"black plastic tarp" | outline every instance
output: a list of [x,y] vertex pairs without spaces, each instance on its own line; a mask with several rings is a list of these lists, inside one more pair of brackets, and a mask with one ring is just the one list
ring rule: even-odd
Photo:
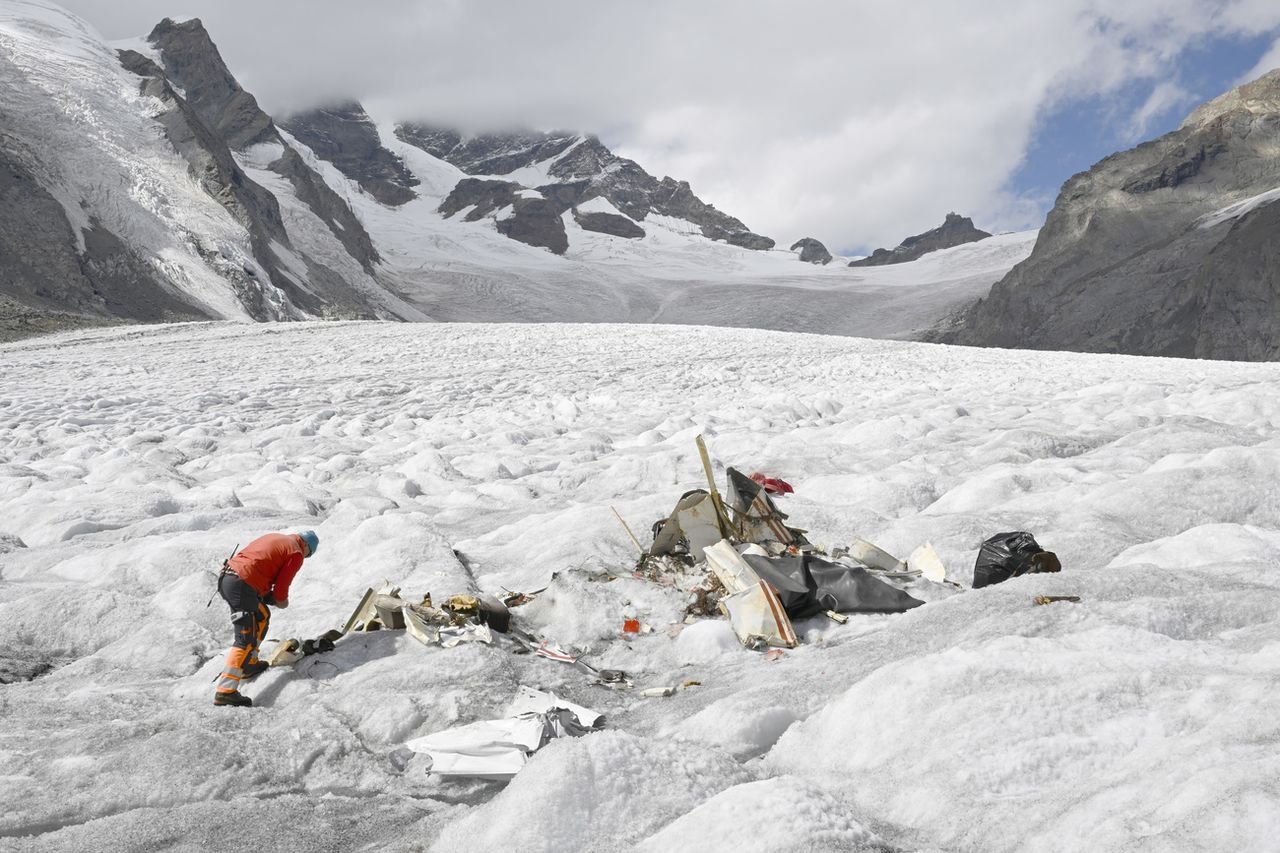
[[904,612],[924,603],[876,576],[868,569],[831,562],[812,555],[769,557],[748,554],[743,556],[761,578],[773,586],[788,615],[793,619],[804,618],[828,610],[840,612],[888,613]]

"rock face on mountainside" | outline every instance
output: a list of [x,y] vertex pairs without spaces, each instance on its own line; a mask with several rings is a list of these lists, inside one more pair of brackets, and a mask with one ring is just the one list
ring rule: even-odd
[[937,340],[982,345],[1230,359],[1273,360],[1280,358],[1280,257],[1275,238],[1280,213],[1270,192],[1280,187],[1280,71],[1274,71],[1196,109],[1177,131],[1107,158],[1066,182],[1042,229],[1033,253],[992,288],[991,294],[958,319],[955,327],[936,336]]
[[[773,247],[775,241],[752,232],[739,220],[698,199],[687,183],[666,177],[659,181],[630,160],[616,156],[595,137],[560,132],[544,134],[533,133],[487,134],[465,139],[455,131],[408,123],[397,126],[397,138],[455,166],[470,175],[506,175],[536,166],[545,170],[548,181],[535,187],[550,203],[564,211],[574,210],[576,218],[592,212],[577,212],[578,206],[598,197],[607,201],[621,214],[637,224],[653,213],[680,219],[698,226],[704,236],[749,249],[766,250]],[[605,220],[589,216],[586,221],[613,229],[605,232],[628,231],[618,236],[642,236],[616,220],[619,214],[610,214],[615,219]]]
[[350,254],[370,273],[379,258],[368,232],[343,199],[284,141],[271,118],[260,109],[254,97],[243,90],[227,68],[199,18],[179,23],[167,18],[153,29],[147,39],[161,54],[166,75],[184,94],[185,99],[202,122],[222,139],[231,150],[242,151],[256,145],[278,145],[283,150],[268,168],[291,181],[297,195],[325,223]]
[[626,216],[604,212],[582,212],[575,210],[574,215],[575,222],[585,230],[630,239],[637,239],[645,236],[645,230]]
[[465,209],[469,210],[464,221],[478,221],[496,214],[495,225],[500,234],[527,244],[546,248],[557,254],[564,254],[568,247],[568,240],[562,217],[563,209],[552,202],[532,191],[514,182],[470,178],[461,180],[440,206],[439,211],[446,219]]
[[791,251],[800,250],[799,261],[823,265],[830,263],[833,258],[823,243],[813,238],[806,237],[799,240],[790,247]]
[[98,225],[83,233],[84,251],[78,251],[76,234],[58,200],[45,190],[26,164],[29,159],[10,147],[13,143],[0,136],[0,341],[62,328],[94,324],[112,317],[144,322],[204,319],[206,314],[174,297],[165,287],[162,278],[115,235]]
[[988,238],[991,234],[976,228],[970,218],[960,216],[953,212],[946,215],[943,225],[921,234],[908,237],[894,250],[876,249],[871,256],[850,262],[847,266],[854,267],[875,266],[902,263],[913,261],[928,253]]
[[[164,127],[166,136],[175,149],[188,163],[190,174],[208,195],[225,208],[249,233],[255,258],[267,272],[272,283],[288,294],[298,308],[317,312],[323,307],[313,295],[298,287],[279,265],[270,248],[272,241],[288,247],[289,241],[276,198],[246,175],[235,162],[225,142],[208,129],[185,99],[176,93],[159,66],[135,51],[127,50],[119,53],[121,63],[126,69],[142,78],[141,92],[159,100],[167,108],[153,117]],[[232,283],[241,302],[254,318],[264,320],[278,318],[261,284],[252,270],[224,265],[222,276]],[[217,265],[217,259],[207,258],[212,264]]]
[[401,205],[417,197],[412,188],[420,183],[405,167],[401,160],[382,146],[375,126],[359,103],[349,102],[343,104],[312,110],[287,117],[280,122],[286,130],[321,158],[328,161],[382,203],[391,206]]

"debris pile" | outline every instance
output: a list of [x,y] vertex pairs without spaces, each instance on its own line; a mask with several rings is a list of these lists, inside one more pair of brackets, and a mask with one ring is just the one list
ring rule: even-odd
[[[928,599],[965,589],[947,576],[945,565],[929,543],[923,543],[905,561],[860,538],[829,552],[808,540],[805,530],[790,526],[771,496],[795,493],[792,486],[779,478],[726,467],[726,490],[723,498],[715,483],[705,444],[699,435],[697,443],[709,488],[684,491],[669,514],[651,525],[652,545],[643,547],[618,515],[640,554],[632,575],[640,579],[689,592],[685,623],[708,617],[727,617],[741,646],[765,653],[765,660],[778,660],[799,643],[792,620],[823,616],[843,624],[851,613],[901,613],[924,605],[911,591],[929,590]],[[631,690],[636,686],[626,671],[593,667],[582,656],[515,625],[511,611],[536,600],[549,586],[533,592],[507,592],[503,598],[479,592],[454,594],[437,604],[428,593],[414,600],[390,583],[367,590],[342,627],[313,640],[283,640],[268,660],[273,667],[295,663],[307,655],[333,650],[337,642],[353,632],[402,630],[424,645],[448,648],[471,642],[493,644],[500,634],[514,650],[575,667],[593,684],[615,690]],[[507,780],[521,770],[529,756],[555,737],[578,736],[603,727],[601,714],[522,684],[503,718],[479,721],[411,740],[392,762],[407,764],[409,755],[427,754],[435,776]],[[1040,547],[1028,532],[995,535],[983,544],[974,573],[974,587],[998,583],[1025,573],[1060,571],[1056,556]],[[624,612],[619,620],[620,636],[631,639],[654,631],[633,614]],[[698,681],[639,689],[633,696],[668,697]],[[1076,596],[1036,596],[1033,603],[1079,602]],[[676,623],[669,637],[685,627]]]
[[791,620],[826,614],[837,621],[845,621],[844,613],[898,613],[924,604],[900,586],[920,579],[956,587],[945,579],[945,567],[927,542],[903,562],[860,538],[828,554],[808,540],[805,530],[791,526],[770,495],[794,494],[794,488],[783,480],[757,472],[748,477],[733,467],[726,468],[727,489],[723,499],[716,486],[705,445],[700,436],[697,440],[709,487],[684,492],[669,515],[652,525],[653,544],[639,556],[636,574],[658,582],[702,568],[704,577],[690,589],[689,618],[721,614],[729,619],[742,645],[753,649],[792,648],[798,643]]

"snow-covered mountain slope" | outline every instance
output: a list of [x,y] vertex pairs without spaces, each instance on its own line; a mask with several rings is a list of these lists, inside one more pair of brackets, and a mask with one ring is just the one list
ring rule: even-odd
[[[0,655],[7,670],[54,668],[33,681],[0,685],[0,848],[28,851],[237,849],[550,851],[627,849],[1100,851],[1269,850],[1280,828],[1280,727],[1270,701],[1280,686],[1279,378],[1276,366],[1007,351],[699,327],[331,323],[275,325],[201,324],[67,334],[0,347]],[[703,433],[717,462],[784,476],[798,491],[782,503],[792,521],[830,548],[862,536],[900,555],[932,540],[954,578],[967,583],[980,541],[999,531],[1026,529],[1062,558],[1064,570],[975,591],[915,590],[930,602],[903,615],[799,622],[802,645],[775,662],[740,647],[722,619],[683,624],[686,592],[630,576],[636,550],[609,511],[613,506],[640,535],[703,477],[692,438]],[[296,579],[290,609],[273,614],[270,637],[313,636],[343,621],[365,586],[390,580],[411,594],[552,587],[513,613],[520,626],[632,674],[639,687],[700,682],[664,699],[592,686],[574,669],[497,644],[429,649],[394,631],[351,636],[333,652],[255,681],[253,710],[212,707],[212,680],[232,634],[223,602],[205,608],[220,560],[259,532],[301,526],[318,529],[322,546]],[[509,784],[433,780],[417,759],[401,772],[390,757],[409,738],[500,714],[522,682],[606,713],[607,731],[551,743]],[[1036,594],[1078,594],[1081,603],[1032,606]],[[623,637],[626,616],[654,625],[654,633]]]
[[[230,110],[207,109],[206,89],[189,75],[174,83],[186,66],[161,67],[172,58],[157,34],[183,32],[182,26],[158,27],[151,43],[136,43],[118,52],[75,17],[46,1],[8,0],[0,4],[0,109],[5,113],[5,134],[0,140],[5,204],[0,219],[0,297],[5,309],[0,332],[20,335],[25,318],[59,313],[87,319],[149,321],[196,318],[277,319],[322,316],[423,319],[423,315],[396,299],[342,249],[340,237],[329,233],[325,245],[310,245],[280,208],[289,204],[248,178],[233,158],[228,129],[209,117],[230,115]],[[279,162],[300,161],[299,155],[280,144]],[[344,269],[325,264],[320,258],[338,258]],[[216,71],[221,62],[214,51],[207,64]],[[238,88],[227,75],[222,87]]]
[[[163,20],[147,37],[108,47],[87,25],[46,0],[0,0],[0,107],[6,118],[0,161],[0,339],[86,322],[149,321],[211,317],[232,319],[363,318],[510,321],[589,321],[703,323],[893,337],[911,336],[976,298],[1030,250],[1030,235],[1011,236],[982,257],[941,256],[884,276],[799,263],[796,252],[766,249],[772,242],[697,198],[683,181],[654,178],[589,136],[544,134],[463,138],[445,131],[429,140],[394,116],[369,117],[357,103],[289,119],[282,130],[237,81],[200,22]],[[487,200],[484,207],[459,190],[470,180]]]
[[[217,267],[257,270],[244,230],[188,177],[188,165],[169,144],[151,115],[160,105],[140,93],[136,78],[123,69],[116,55],[87,26],[50,3],[14,0],[0,4],[0,85],[5,126],[0,151],[10,176],[6,183],[0,294],[30,306],[147,320],[201,316],[248,317],[229,280]],[[127,264],[129,268],[113,279],[109,268]]]
[[[643,219],[644,236],[630,239],[582,229],[571,211],[562,214],[569,247],[563,256],[499,236],[492,222],[466,222],[464,214],[443,219],[436,211],[466,174],[456,167],[396,138],[393,120],[377,121],[380,142],[420,180],[416,198],[391,209],[358,189],[350,194],[351,202],[376,239],[383,258],[382,276],[409,302],[436,319],[459,321],[558,321],[691,323],[878,337],[911,338],[978,297],[1032,249],[1036,232],[1009,234],[931,254],[914,262],[891,267],[850,270],[841,262],[823,266],[798,262],[796,251],[751,250],[706,238],[695,224],[655,213]],[[621,213],[602,197],[585,203],[585,211]],[[333,184],[346,179],[330,164],[323,163],[325,178]]]

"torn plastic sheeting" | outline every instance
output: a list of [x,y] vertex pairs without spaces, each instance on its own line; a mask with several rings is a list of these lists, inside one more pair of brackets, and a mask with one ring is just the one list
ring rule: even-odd
[[429,755],[433,764],[428,772],[443,777],[469,777],[503,781],[510,779],[524,767],[528,756],[556,737],[578,737],[603,725],[603,716],[592,710],[561,699],[557,696],[522,685],[507,710],[509,716],[503,719],[480,721],[411,740],[405,746],[412,751]]
[[1011,578],[1025,574],[1060,571],[1061,565],[1056,555],[1042,548],[1031,533],[1024,531],[999,533],[983,542],[975,563],[972,587],[976,589],[1003,582]]
[[516,719],[486,720],[450,729],[407,742],[405,746],[417,753],[428,754],[432,763],[429,772],[441,776],[462,776],[496,780],[510,779],[523,768],[528,756],[541,747],[547,724],[539,715],[534,714]]
[[835,563],[810,555],[770,557],[747,554],[744,559],[760,577],[776,589],[787,614],[793,618],[805,618],[827,610],[840,612],[895,613],[914,608],[924,603],[878,577],[867,569]]
[[814,615],[824,609],[817,599],[816,586],[805,567],[805,561],[802,555],[783,556],[776,558],[754,553],[744,553],[743,558],[756,572],[761,579],[767,581],[774,589],[789,617],[799,619]]
[[817,599],[823,609],[830,609],[839,612],[898,613],[921,606],[924,602],[882,580],[866,569],[841,565],[810,556],[805,564],[815,582]]

